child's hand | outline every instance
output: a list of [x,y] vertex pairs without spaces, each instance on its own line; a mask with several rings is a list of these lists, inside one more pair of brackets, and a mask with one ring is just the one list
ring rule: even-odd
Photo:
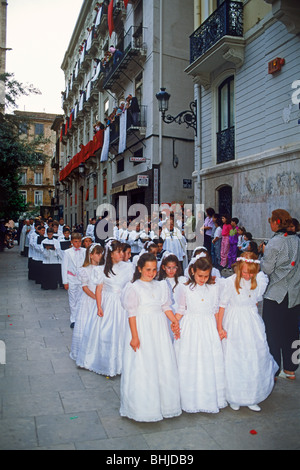
[[67,290],[69,289],[69,284],[64,284],[64,289]]
[[132,341],[131,339],[130,345],[135,352],[140,348],[140,343],[139,338],[132,338]]
[[171,323],[171,328],[174,335],[175,340],[180,338],[180,328],[179,321],[176,319],[177,320]]
[[218,330],[219,336],[222,341],[225,337],[226,340],[227,336],[227,332],[222,328],[223,329]]
[[101,307],[99,307],[97,313],[97,314],[99,317],[103,317],[104,315],[104,313]]

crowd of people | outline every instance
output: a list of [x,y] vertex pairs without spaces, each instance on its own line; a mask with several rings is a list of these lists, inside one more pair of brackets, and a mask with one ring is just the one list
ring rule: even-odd
[[14,221],[12,219],[8,220],[2,219],[0,221],[0,252],[4,251],[5,248],[10,249],[14,247],[18,237],[17,229],[16,229]]
[[[97,220],[92,220],[84,234],[67,227],[62,221],[26,221],[23,232],[24,242],[20,243],[21,253],[28,256],[28,277],[46,289],[64,288],[68,294],[70,310],[70,325],[73,329],[70,356],[77,366],[108,377],[121,374],[120,414],[136,421],[155,421],[180,415],[184,411],[190,413],[202,412],[215,413],[228,405],[235,411],[244,405],[255,411],[261,411],[259,404],[269,396],[279,375],[293,381],[299,364],[295,360],[295,342],[299,341],[300,275],[300,239],[292,229],[293,221],[288,212],[279,209],[272,212],[269,222],[274,234],[267,244],[260,247],[260,252],[249,248],[251,240],[244,238],[239,249],[238,220],[224,218],[220,234],[218,215],[207,212],[207,217],[201,227],[206,235],[203,246],[198,246],[187,256],[183,233],[175,218],[167,222],[167,213],[157,217],[157,228],[151,233],[142,221],[134,230],[121,221],[105,239],[97,240]],[[232,275],[225,278],[218,268],[229,264],[234,269]],[[184,222],[193,229],[197,225],[190,214]],[[220,258],[216,258],[216,238],[221,238]],[[257,306],[263,299],[263,316],[259,314]],[[235,237],[234,251],[229,237]],[[215,221],[213,227],[209,222],[209,218]]]

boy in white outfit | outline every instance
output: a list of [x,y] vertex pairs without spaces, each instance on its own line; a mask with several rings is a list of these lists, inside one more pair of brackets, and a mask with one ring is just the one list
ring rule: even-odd
[[70,327],[74,329],[76,318],[80,304],[80,299],[83,292],[81,283],[78,277],[78,272],[85,260],[86,248],[81,247],[82,235],[79,233],[75,232],[71,234],[71,239],[72,247],[66,250],[65,250],[62,262],[62,280],[64,287],[68,292],[70,311]]

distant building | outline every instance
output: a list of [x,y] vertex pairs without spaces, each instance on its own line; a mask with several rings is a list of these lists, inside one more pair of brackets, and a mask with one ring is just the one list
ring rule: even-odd
[[50,216],[54,216],[55,205],[53,199],[55,196],[55,185],[56,181],[53,169],[51,165],[54,152],[55,152],[55,133],[51,128],[56,115],[47,113],[24,111],[14,111],[15,115],[29,120],[29,124],[22,125],[19,131],[23,139],[32,139],[38,136],[42,136],[46,139],[49,139],[49,142],[41,145],[39,151],[48,157],[45,162],[42,159],[40,164],[33,170],[24,166],[20,171],[21,183],[20,191],[23,195],[25,201],[28,205],[28,211],[37,213],[45,217]]

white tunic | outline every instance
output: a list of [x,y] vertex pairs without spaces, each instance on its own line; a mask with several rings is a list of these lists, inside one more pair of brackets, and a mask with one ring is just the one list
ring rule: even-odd
[[223,293],[221,297],[220,306],[225,308],[223,327],[227,333],[227,339],[223,339],[222,343],[224,352],[226,381],[226,397],[229,403],[245,406],[249,406],[263,402],[271,392],[274,386],[274,377],[278,367],[270,353],[266,338],[264,322],[258,312],[257,302],[261,300],[268,283],[268,277],[261,271],[257,276],[257,286],[255,290],[251,290],[251,281],[241,280],[241,287],[239,295],[234,284],[237,275],[231,276],[224,281]]
[[130,343],[132,337],[129,325],[127,325],[127,331],[124,348],[123,370],[121,378],[121,401],[120,414],[136,421],[158,421],[164,418],[177,416],[181,414],[179,386],[175,354],[168,330],[167,318],[163,311],[171,310],[169,293],[166,282],[155,281],[147,282],[138,280],[133,283],[128,283],[122,297],[122,302],[130,317],[135,316],[140,343],[140,347],[136,352],[131,348]]
[[180,339],[174,342],[179,374],[182,409],[187,412],[203,412],[216,413],[227,404],[225,396],[225,378],[222,345],[217,329],[215,315],[218,311],[220,283],[212,285],[195,286],[180,284],[176,291],[176,299],[179,313],[183,315],[180,324],[181,331]]

